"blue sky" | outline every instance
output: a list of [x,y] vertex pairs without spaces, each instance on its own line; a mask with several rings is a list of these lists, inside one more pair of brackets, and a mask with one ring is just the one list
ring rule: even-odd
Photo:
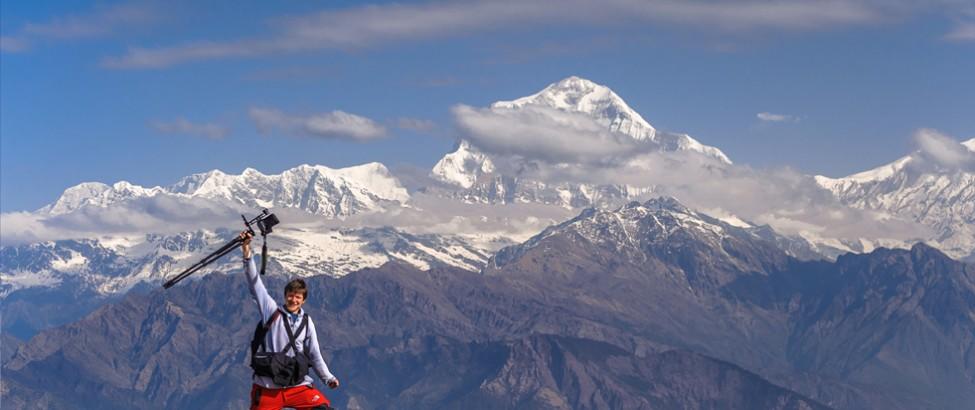
[[[126,181],[147,186],[171,184],[184,175],[216,169],[237,174],[247,166],[272,174],[305,163],[340,167],[373,161],[428,169],[453,146],[457,134],[449,108],[461,104],[478,107],[531,94],[571,74],[609,86],[658,129],[686,133],[725,152],[734,162],[758,168],[791,167],[805,173],[842,176],[889,162],[914,150],[913,135],[921,128],[932,128],[961,141],[975,136],[975,4],[970,1],[656,1],[614,0],[599,2],[569,0],[558,2],[463,1],[372,3],[341,1],[275,2],[0,2],[0,211],[33,210],[55,200],[63,189],[84,181]],[[311,133],[294,128],[295,122],[315,115],[328,126]]]

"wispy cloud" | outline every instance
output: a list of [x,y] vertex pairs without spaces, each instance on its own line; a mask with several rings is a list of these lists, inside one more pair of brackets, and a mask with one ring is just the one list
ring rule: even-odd
[[259,69],[245,74],[240,77],[244,80],[261,82],[270,81],[295,81],[318,80],[334,77],[336,75],[333,68],[325,66],[291,66],[289,67],[279,67],[264,69]]
[[124,29],[129,29],[135,27],[141,27],[159,20],[162,13],[147,3],[136,3],[97,8],[89,13],[61,16],[42,23],[26,23],[17,34],[3,38],[3,45],[0,49],[4,52],[14,52],[27,50],[33,42],[40,39],[49,40],[69,40],[102,37],[117,33]]
[[975,21],[968,21],[957,23],[951,31],[945,35],[945,39],[953,41],[975,41]]
[[0,52],[11,53],[24,51],[29,49],[29,44],[25,39],[21,38],[14,37],[8,36],[0,36]]
[[102,36],[120,28],[142,24],[153,21],[156,17],[156,12],[144,4],[126,4],[97,10],[88,14],[67,16],[56,18],[44,23],[29,23],[24,26],[23,33],[42,37],[70,39]]
[[193,123],[183,118],[179,118],[175,120],[167,122],[163,121],[150,121],[149,126],[159,132],[167,134],[182,134],[213,139],[221,139],[228,135],[230,130],[226,127],[210,123],[199,124]]
[[421,132],[428,132],[433,130],[436,128],[436,124],[432,121],[412,118],[399,118],[397,121],[397,127],[403,129],[416,131]]
[[598,2],[579,0],[547,1],[477,0],[476,1],[374,5],[338,10],[325,11],[310,15],[275,19],[272,24],[278,31],[266,35],[223,42],[205,41],[161,48],[131,48],[126,54],[103,59],[103,65],[110,68],[158,68],[191,61],[326,49],[349,49],[393,42],[412,41],[451,35],[567,24],[624,27],[658,23],[686,26],[702,30],[736,31],[767,30],[797,31],[873,23],[885,20],[891,12],[871,2],[833,0],[804,1],[796,0],[775,1],[743,0],[722,2],[663,0],[609,0]]
[[964,42],[975,41],[975,2],[964,0],[940,0],[952,3],[957,3],[950,14],[954,24],[952,28],[944,37],[945,40],[956,42]]
[[367,141],[381,138],[387,135],[387,129],[368,118],[340,111],[305,116],[291,115],[275,109],[254,107],[249,110],[249,115],[261,133],[267,134],[277,131],[291,136],[348,139],[359,141]]
[[975,172],[975,152],[969,149],[958,141],[936,130],[930,129],[922,129],[915,132],[914,139],[918,147],[913,166],[918,167],[923,167],[927,170],[937,170],[954,172],[958,171]]
[[799,118],[795,116],[791,115],[783,114],[775,114],[768,112],[761,112],[755,115],[760,120],[766,122],[798,122]]

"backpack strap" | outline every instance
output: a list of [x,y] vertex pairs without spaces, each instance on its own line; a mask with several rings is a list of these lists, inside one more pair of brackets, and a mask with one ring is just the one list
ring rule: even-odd
[[296,354],[299,352],[296,346],[296,341],[298,336],[304,331],[307,326],[308,320],[308,314],[302,314],[302,321],[297,330],[293,332],[290,325],[285,324],[285,328],[289,338],[289,345],[282,352],[287,352],[288,348],[293,349]]
[[265,341],[267,332],[268,332],[270,327],[277,318],[281,315],[281,310],[277,308],[265,324],[258,322],[251,344],[251,353],[252,357],[259,349],[263,349],[266,351]]
[[282,312],[280,308],[276,309],[274,313],[272,314],[271,318],[269,318],[264,327],[265,331],[265,333],[270,327],[273,322],[280,316]]

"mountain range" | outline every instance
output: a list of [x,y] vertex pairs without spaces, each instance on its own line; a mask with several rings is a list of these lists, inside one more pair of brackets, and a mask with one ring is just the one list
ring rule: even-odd
[[[503,174],[494,163],[518,161],[525,170],[540,164],[485,153],[462,137],[455,151],[445,155],[433,168],[430,175],[444,184],[409,191],[383,164],[373,163],[338,169],[304,164],[273,176],[248,168],[236,176],[217,170],[188,176],[169,186],[145,188],[122,181],[109,185],[93,182],[70,187],[55,201],[31,214],[45,225],[57,225],[61,221],[88,217],[96,210],[123,224],[135,214],[178,208],[180,214],[193,214],[194,206],[209,210],[202,218],[211,218],[214,213],[250,212],[263,206],[279,211],[291,210],[320,221],[339,220],[366,215],[392,215],[405,212],[434,215],[439,212],[416,203],[414,195],[427,195],[440,202],[457,200],[477,204],[528,204],[572,209],[617,207],[635,198],[651,197],[661,187],[652,185],[570,183],[550,184],[517,174]],[[112,233],[0,246],[0,297],[20,300],[17,291],[46,289],[69,295],[96,295],[96,301],[159,282],[230,239],[234,234],[219,227],[177,232]],[[353,223],[340,228],[333,225],[285,223],[272,238],[271,271],[306,276],[321,274],[336,276],[396,260],[424,269],[443,264],[477,272],[500,247],[524,240],[528,236],[485,223],[472,227],[473,216],[455,216],[438,231],[427,230],[429,223],[397,226],[395,216],[358,227]],[[923,160],[915,153],[882,167],[844,178],[815,177],[815,182],[847,206],[876,213],[879,217],[915,221],[935,232],[924,240],[955,258],[975,258],[975,173],[916,166]],[[687,136],[657,130],[609,88],[578,77],[569,77],[527,97],[493,103],[487,110],[501,112],[542,109],[590,119],[596,126],[661,154],[687,152],[707,158],[716,167],[733,166],[726,155]],[[772,228],[725,215],[717,219],[740,226],[773,243],[792,256],[803,259],[834,258],[846,252],[865,252],[879,245],[909,247],[910,243],[871,238],[837,238],[779,234]],[[81,316],[70,315],[29,328],[36,329]],[[202,273],[226,269],[233,262],[223,261]],[[179,207],[151,201],[178,200]],[[975,151],[975,139],[963,143],[968,150]],[[17,320],[8,319],[2,327],[9,330]],[[19,331],[18,337],[29,337],[33,331]]]
[[[336,316],[327,336],[338,367],[351,368],[356,387],[337,397],[348,408],[441,407],[568,408],[669,408],[692,402],[703,408],[823,408],[953,408],[973,400],[972,267],[946,257],[975,260],[975,174],[965,167],[935,166],[919,151],[887,165],[844,178],[808,177],[827,197],[882,221],[910,221],[931,230],[923,245],[883,238],[787,235],[727,213],[709,214],[669,197],[653,198],[667,186],[634,183],[548,182],[533,177],[542,169],[564,170],[572,167],[486,150],[464,136],[431,170],[432,184],[407,190],[400,179],[379,162],[341,169],[305,164],[271,176],[249,168],[236,176],[217,170],[188,176],[167,187],[142,187],[125,182],[80,184],[67,189],[54,203],[28,214],[48,229],[97,217],[137,225],[140,216],[174,209],[192,221],[268,207],[286,218],[270,237],[269,280],[277,285],[287,275],[305,276],[330,292],[318,300],[317,316]],[[53,407],[72,407],[68,391],[88,390],[83,403],[103,403],[119,397],[139,408],[236,408],[207,400],[212,394],[241,397],[245,306],[222,306],[202,298],[224,288],[241,301],[248,297],[237,281],[219,274],[239,270],[236,253],[212,265],[170,293],[159,292],[156,285],[233,238],[237,231],[214,227],[138,232],[114,229],[107,232],[9,243],[0,246],[0,287],[4,373],[3,400],[21,409],[34,394]],[[495,103],[479,112],[498,116],[568,116],[642,151],[684,158],[695,156],[718,174],[736,167],[725,154],[686,135],[657,130],[609,88],[572,76],[527,97]],[[45,393],[35,391],[36,384],[67,368],[74,373]],[[67,343],[89,346],[99,339],[108,347],[125,340],[118,350],[74,351]],[[220,340],[198,354],[185,340]],[[114,358],[108,367],[91,367],[101,356]],[[975,153],[975,138],[961,145]],[[549,225],[527,233],[524,227]],[[467,214],[448,213],[465,207]]]
[[[919,243],[909,250],[878,249],[868,254],[840,256],[836,261],[799,261],[748,230],[697,213],[672,198],[661,198],[608,210],[588,210],[517,245],[502,248],[479,273],[442,265],[423,270],[396,261],[336,278],[325,275],[310,277],[308,309],[315,318],[331,369],[343,380],[343,387],[329,394],[340,408],[526,408],[530,409],[675,408],[962,408],[975,400],[975,266],[952,260],[934,248]],[[54,408],[111,408],[113,402],[128,408],[240,408],[247,396],[247,342],[256,313],[239,272],[210,275],[166,291],[132,292],[119,302],[108,304],[75,323],[43,331],[19,347],[4,365],[4,402],[15,409],[39,402]],[[286,277],[268,275],[269,289],[281,289]]]
[[55,202],[38,210],[40,214],[61,215],[89,206],[105,208],[124,201],[161,195],[182,198],[199,198],[240,205],[250,208],[297,208],[312,214],[331,217],[352,215],[360,212],[381,210],[384,206],[395,205],[409,200],[409,194],[383,164],[371,163],[347,168],[334,169],[323,166],[301,165],[276,175],[265,175],[256,170],[248,168],[239,175],[229,175],[219,170],[189,176],[166,188],[160,187],[145,188],[123,181],[108,185],[100,183],[83,183],[67,189]]

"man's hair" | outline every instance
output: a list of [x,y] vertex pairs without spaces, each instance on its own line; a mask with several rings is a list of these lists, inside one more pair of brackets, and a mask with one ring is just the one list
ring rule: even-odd
[[307,288],[306,284],[304,280],[300,278],[297,278],[290,281],[285,287],[284,292],[285,296],[292,292],[296,292],[300,293],[303,297],[303,299],[307,299]]

